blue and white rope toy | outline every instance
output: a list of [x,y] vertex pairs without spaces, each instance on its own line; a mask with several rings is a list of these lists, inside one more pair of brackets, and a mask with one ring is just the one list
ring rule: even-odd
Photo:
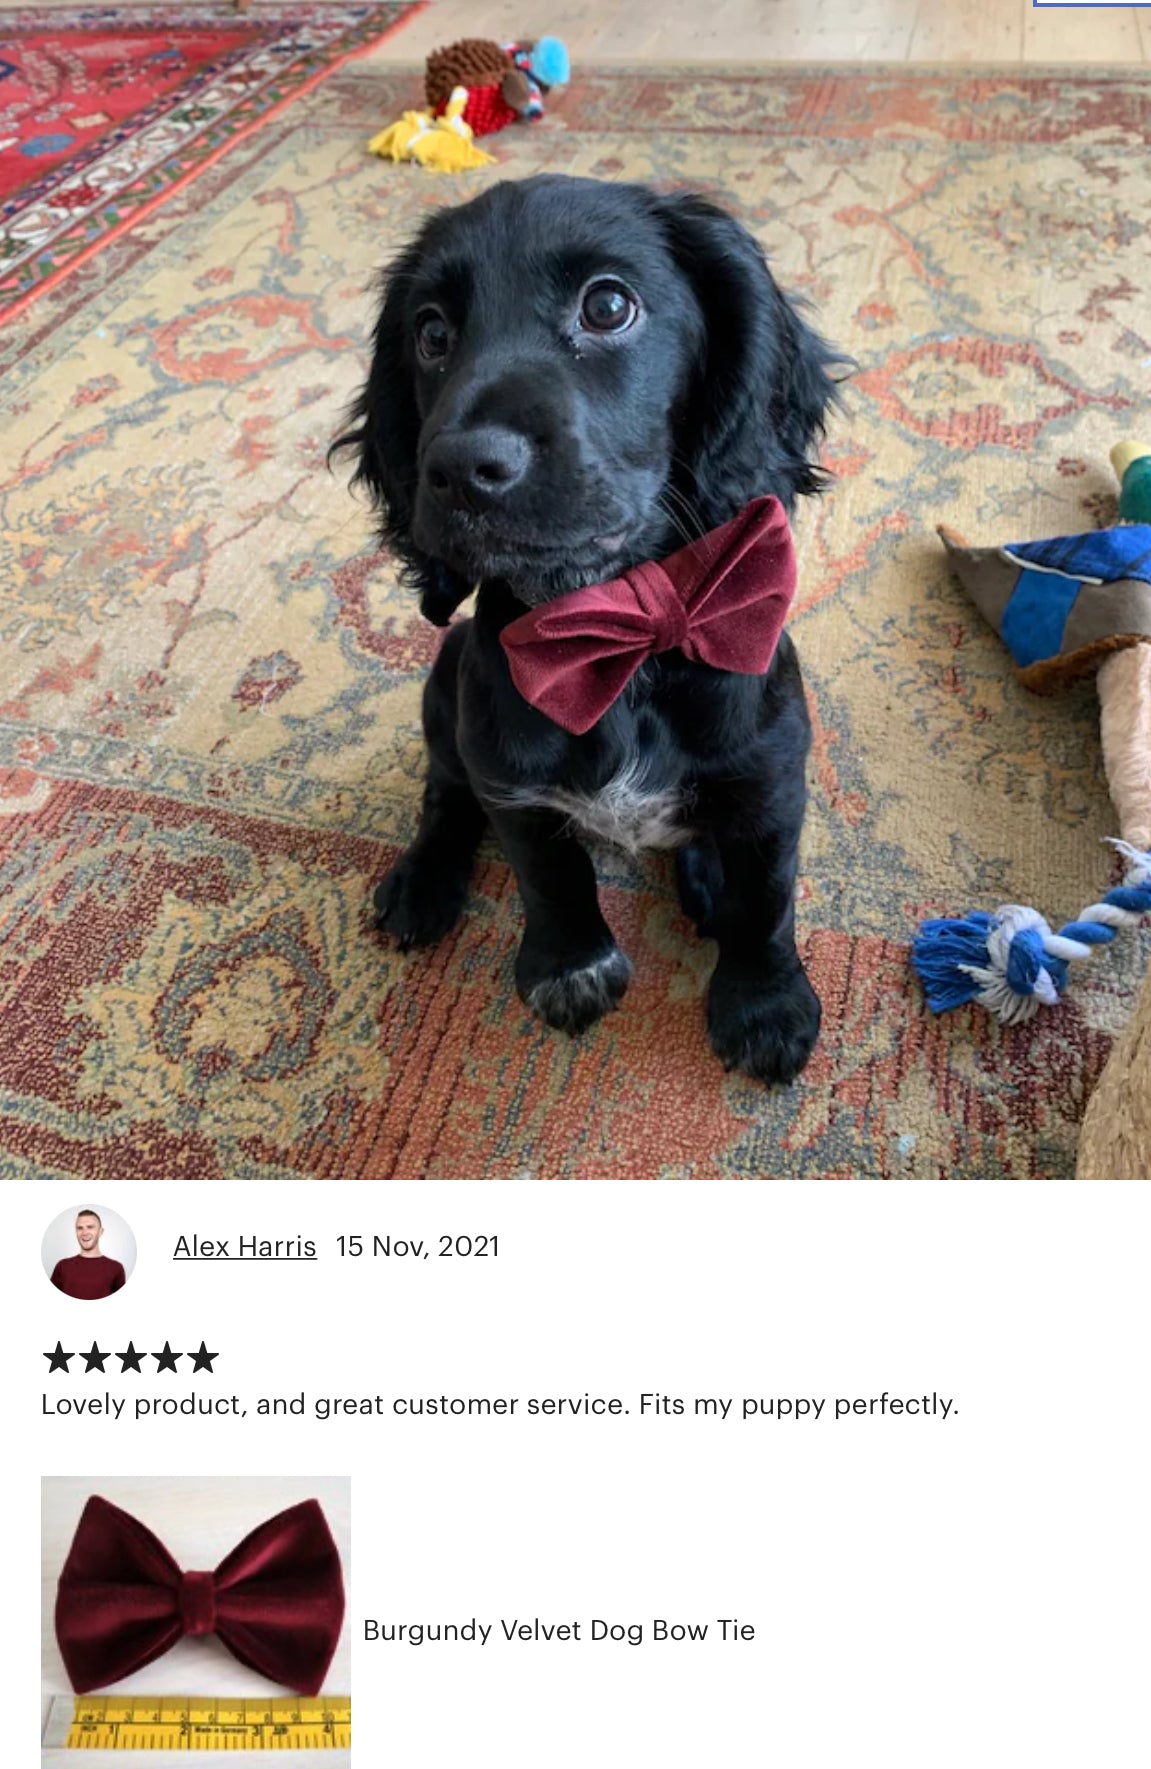
[[992,914],[976,910],[963,918],[941,918],[924,921],[912,947],[912,961],[924,987],[929,1006],[939,1014],[976,1000],[1007,1025],[1027,1022],[1042,1005],[1056,1005],[1067,983],[1070,963],[1090,957],[1095,948],[1110,944],[1120,928],[1137,926],[1151,911],[1151,852],[1143,852],[1126,841],[1109,838],[1128,864],[1124,883],[1081,911],[1077,918],[1054,931],[1034,908],[1005,904]]

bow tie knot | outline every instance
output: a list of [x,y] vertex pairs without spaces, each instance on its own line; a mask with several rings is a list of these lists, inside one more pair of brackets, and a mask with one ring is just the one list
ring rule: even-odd
[[189,1636],[207,1635],[215,1631],[217,1615],[215,1577],[213,1572],[193,1571],[182,1573],[179,1595],[180,1615],[184,1633]]
[[637,603],[651,622],[651,649],[653,654],[679,649],[687,638],[689,630],[687,610],[673,583],[661,565],[655,562],[644,562],[623,575],[634,591]]
[[618,578],[560,595],[510,622],[500,634],[513,682],[525,700],[568,731],[578,735],[590,730],[618,698],[647,657],[678,650],[689,660],[732,674],[762,675],[771,664],[795,588],[796,564],[786,512],[776,497],[762,497],[749,504],[736,518],[662,560],[637,563]]

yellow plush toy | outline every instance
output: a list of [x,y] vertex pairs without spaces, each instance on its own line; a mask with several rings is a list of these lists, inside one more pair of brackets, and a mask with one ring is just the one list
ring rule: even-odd
[[404,113],[401,119],[376,135],[367,146],[371,153],[397,162],[411,161],[429,170],[445,172],[456,172],[494,163],[493,157],[475,147],[472,128],[464,121],[462,114],[468,98],[467,89],[461,86],[453,90],[444,114],[437,118],[428,112],[410,111]]

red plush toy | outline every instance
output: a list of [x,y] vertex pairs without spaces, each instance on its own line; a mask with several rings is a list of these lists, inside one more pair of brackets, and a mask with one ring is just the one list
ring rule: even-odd
[[454,89],[461,86],[468,90],[468,98],[462,117],[477,137],[498,131],[517,119],[528,98],[528,83],[499,44],[485,39],[464,39],[428,54],[425,76],[425,91],[428,108],[436,115],[442,114]]
[[[507,101],[498,85],[468,87],[468,99],[462,114],[476,137],[496,132],[518,119],[519,114]],[[442,114],[442,106],[437,114]]]

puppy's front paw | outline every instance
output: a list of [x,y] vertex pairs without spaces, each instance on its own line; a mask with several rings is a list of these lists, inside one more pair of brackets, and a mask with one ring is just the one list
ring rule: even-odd
[[720,964],[713,977],[708,996],[708,1026],[711,1046],[728,1069],[736,1068],[764,1083],[788,1083],[795,1079],[805,1066],[817,1039],[821,1021],[821,1004],[797,957],[795,967],[779,977],[755,978],[733,973]]
[[632,965],[620,949],[614,945],[587,963],[546,972],[522,948],[517,964],[517,986],[524,1002],[551,1027],[574,1034],[582,1032],[619,1005],[632,974]]
[[376,888],[373,903],[379,929],[396,940],[402,950],[436,943],[447,934],[459,918],[467,896],[468,877],[456,869],[440,864],[434,866],[423,862],[414,849],[402,857]]

